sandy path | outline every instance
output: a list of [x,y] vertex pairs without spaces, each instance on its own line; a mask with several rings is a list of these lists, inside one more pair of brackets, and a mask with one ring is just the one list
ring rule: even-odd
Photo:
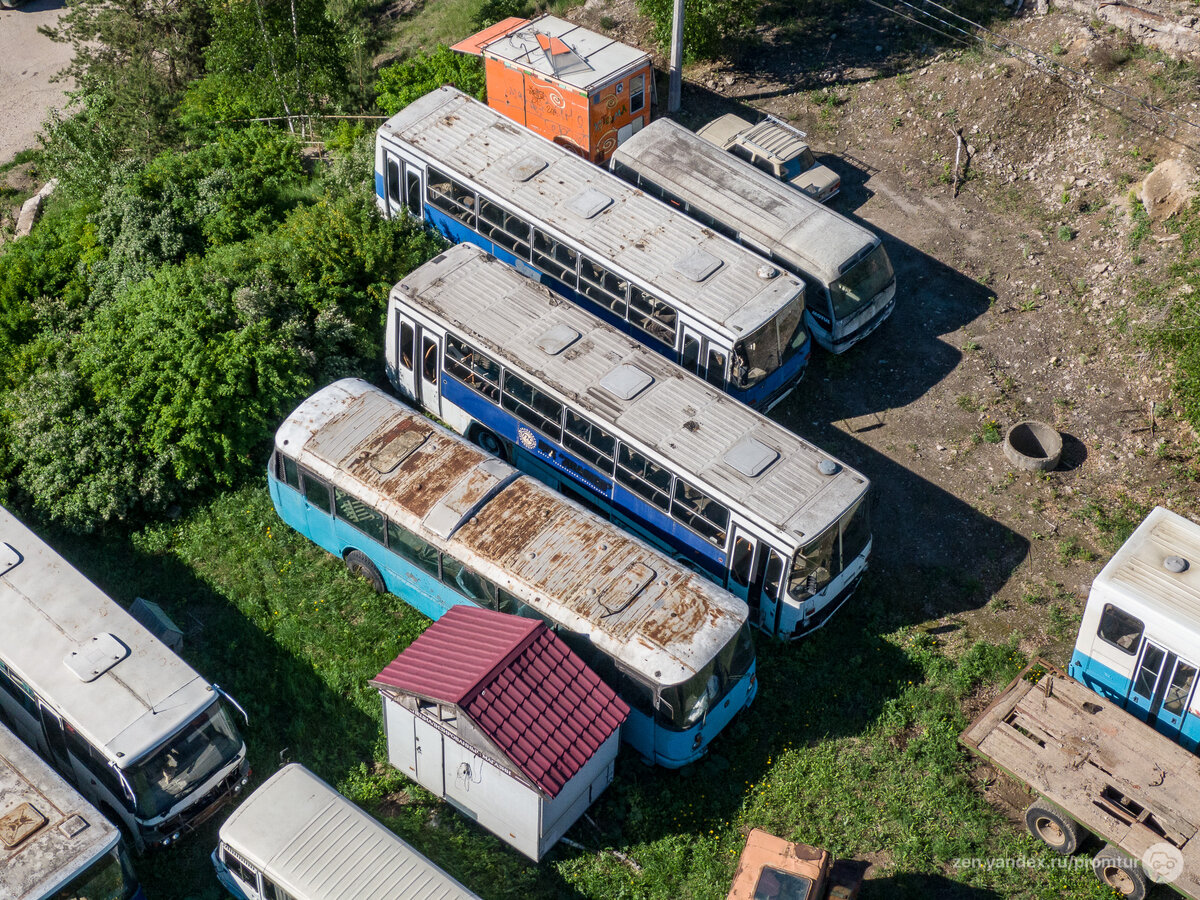
[[72,51],[68,45],[55,43],[37,31],[38,26],[55,24],[64,11],[62,0],[35,0],[16,10],[0,9],[0,164],[9,161],[17,152],[35,145],[39,129],[49,110],[65,103],[65,91],[72,85],[62,82],[52,83],[50,79],[70,62]]

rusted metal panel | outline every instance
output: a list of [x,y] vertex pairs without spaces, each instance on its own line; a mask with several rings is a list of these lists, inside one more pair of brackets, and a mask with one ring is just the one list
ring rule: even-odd
[[1178,848],[1183,857],[1182,873],[1173,886],[1193,897],[1200,896],[1200,847],[1194,839],[1200,819],[1200,759],[1045,661],[1033,663],[960,735],[962,743],[1024,783],[1098,835],[1139,860],[1148,849],[1165,841]]
[[754,828],[749,834],[736,871],[727,900],[757,900],[761,897],[800,896],[810,900],[853,900],[857,895],[862,879],[860,874],[844,867],[833,874],[834,861],[828,852],[805,844],[790,842]]

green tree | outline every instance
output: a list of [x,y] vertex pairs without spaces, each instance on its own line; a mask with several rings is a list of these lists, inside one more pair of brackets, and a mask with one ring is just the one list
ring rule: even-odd
[[[686,61],[716,58],[728,52],[732,43],[745,39],[751,32],[761,5],[757,0],[688,0],[685,5],[684,28],[684,57]],[[670,45],[674,0],[638,0],[639,10],[655,22],[654,39],[662,48]]]
[[485,99],[485,82],[482,61],[477,57],[452,51],[445,45],[438,45],[431,53],[422,52],[380,71],[376,83],[377,102],[382,111],[390,116],[425,94],[446,84],[450,84],[480,100]]

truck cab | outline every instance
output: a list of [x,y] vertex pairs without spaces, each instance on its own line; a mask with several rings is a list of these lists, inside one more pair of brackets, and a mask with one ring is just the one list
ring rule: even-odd
[[835,862],[828,852],[805,844],[789,842],[755,828],[749,834],[727,900],[854,900],[858,895],[862,879],[860,874],[847,863]]
[[754,125],[734,114],[727,114],[709,123],[697,131],[698,136],[748,162],[820,202],[825,202],[833,198],[840,190],[840,177],[832,169],[817,162],[806,140],[806,134],[772,116]]

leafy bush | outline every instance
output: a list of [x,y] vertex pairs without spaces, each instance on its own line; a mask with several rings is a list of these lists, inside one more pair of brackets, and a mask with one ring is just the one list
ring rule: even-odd
[[451,51],[447,45],[439,44],[432,52],[419,54],[381,70],[376,83],[377,104],[386,115],[393,115],[420,97],[446,84],[450,84],[480,100],[485,98],[484,70],[481,60],[476,57]]
[[[688,62],[705,59],[714,59],[729,51],[730,44],[746,37],[752,30],[761,4],[752,0],[693,0],[685,6],[684,29],[684,59]],[[639,10],[654,21],[654,39],[662,48],[670,47],[671,29],[674,0],[639,0]]]

